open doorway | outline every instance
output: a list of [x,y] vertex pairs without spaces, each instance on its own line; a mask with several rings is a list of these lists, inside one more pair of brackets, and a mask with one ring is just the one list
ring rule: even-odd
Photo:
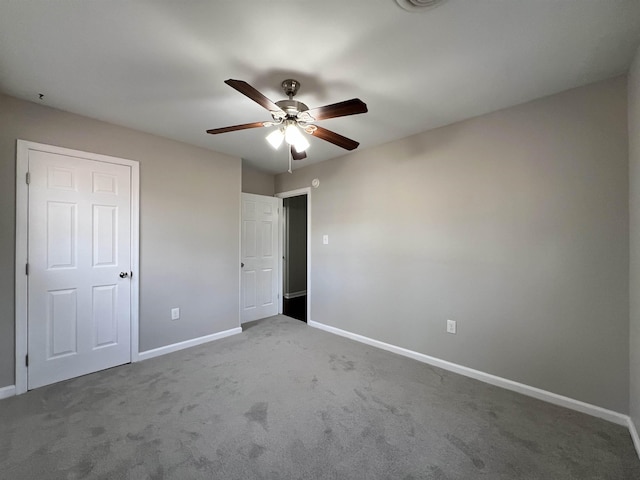
[[301,195],[284,198],[283,202],[283,314],[306,322],[307,284],[307,195]]
[[283,238],[282,251],[283,255],[282,272],[283,288],[282,313],[293,318],[306,322],[308,309],[308,195],[304,193],[283,197]]

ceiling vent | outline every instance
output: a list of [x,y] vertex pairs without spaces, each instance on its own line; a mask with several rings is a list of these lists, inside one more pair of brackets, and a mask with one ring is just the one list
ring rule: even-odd
[[405,10],[412,12],[424,11],[432,8],[442,3],[447,0],[395,0],[398,5]]

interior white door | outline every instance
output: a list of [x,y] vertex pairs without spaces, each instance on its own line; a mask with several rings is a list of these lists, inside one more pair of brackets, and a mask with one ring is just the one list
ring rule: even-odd
[[278,218],[282,200],[272,197],[242,193],[241,244],[241,319],[242,323],[278,314],[279,307],[278,232]]
[[131,167],[35,150],[29,150],[29,159],[28,280],[28,389],[34,388],[130,362],[131,350]]

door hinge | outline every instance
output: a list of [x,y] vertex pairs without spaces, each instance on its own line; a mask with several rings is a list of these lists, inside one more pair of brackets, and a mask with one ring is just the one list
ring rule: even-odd
[[28,353],[25,357],[25,366],[28,367],[29,365],[29,358]]
[[29,275],[29,266],[28,262],[25,266],[25,274],[28,275]]
[[30,172],[26,172],[26,184],[30,184]]

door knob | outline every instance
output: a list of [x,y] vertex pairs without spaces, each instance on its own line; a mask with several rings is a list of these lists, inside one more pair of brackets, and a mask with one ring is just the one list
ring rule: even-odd
[[122,272],[119,274],[120,278],[125,278],[129,276],[129,273],[127,272]]
[[244,266],[244,263],[241,263],[241,268],[245,267]]

